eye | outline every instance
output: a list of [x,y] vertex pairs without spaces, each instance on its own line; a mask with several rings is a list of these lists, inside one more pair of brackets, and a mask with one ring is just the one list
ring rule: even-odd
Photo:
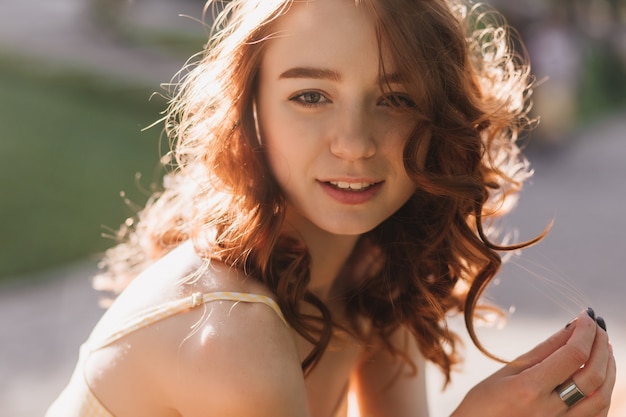
[[302,92],[289,98],[289,100],[297,103],[306,107],[313,107],[321,105],[329,101],[322,93],[315,91],[305,91],[307,92]]
[[408,95],[400,93],[390,93],[381,98],[379,102],[379,105],[390,107],[394,109],[403,109],[403,110],[415,108],[416,104]]

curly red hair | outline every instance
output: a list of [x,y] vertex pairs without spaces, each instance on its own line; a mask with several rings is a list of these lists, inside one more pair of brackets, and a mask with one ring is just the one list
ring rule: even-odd
[[[532,123],[527,117],[532,81],[526,60],[512,49],[509,29],[497,13],[485,6],[466,6],[455,0],[359,0],[358,7],[367,7],[374,17],[381,51],[385,51],[415,102],[416,127],[404,149],[404,165],[418,190],[399,211],[363,237],[352,257],[369,256],[376,251],[380,265],[345,296],[351,318],[367,318],[372,334],[387,342],[391,332],[402,325],[411,331],[425,357],[439,366],[449,380],[452,367],[457,361],[456,336],[447,329],[445,317],[449,311],[464,311],[468,330],[476,345],[484,351],[473,329],[473,319],[479,296],[501,266],[499,251],[518,249],[539,240],[503,247],[491,242],[487,236],[488,224],[511,208],[530,169],[517,144],[518,135]],[[107,270],[100,278],[119,290],[144,267],[187,239],[192,239],[200,256],[214,258],[240,269],[267,285],[275,294],[289,324],[316,347],[302,365],[310,370],[326,349],[333,331],[332,316],[322,301],[309,292],[309,254],[301,241],[281,233],[286,201],[268,167],[263,149],[256,138],[252,107],[257,75],[265,44],[272,39],[273,22],[289,11],[290,0],[236,0],[208,3],[221,9],[205,52],[175,89],[166,120],[166,131],[173,144],[169,155],[175,168],[164,177],[164,191],[154,196],[133,222],[119,232],[121,243],[108,252],[103,263]],[[303,315],[299,306],[304,301],[318,308],[321,318]]]

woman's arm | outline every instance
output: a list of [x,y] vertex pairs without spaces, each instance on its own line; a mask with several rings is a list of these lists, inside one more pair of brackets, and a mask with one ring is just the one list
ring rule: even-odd
[[356,396],[361,417],[429,417],[428,409],[425,373],[425,361],[418,348],[413,337],[404,329],[400,329],[392,336],[391,341],[398,350],[406,353],[416,366],[414,370],[406,361],[399,357],[395,357],[386,349],[382,346],[378,346],[363,354],[353,374],[351,386]]

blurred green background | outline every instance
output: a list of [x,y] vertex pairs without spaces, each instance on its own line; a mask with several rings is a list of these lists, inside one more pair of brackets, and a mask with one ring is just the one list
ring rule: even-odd
[[[156,83],[125,79],[100,71],[90,71],[74,64],[48,66],[46,58],[23,54],[5,42],[0,58],[0,114],[2,163],[0,167],[0,281],[6,281],[32,272],[92,256],[112,245],[113,241],[102,236],[112,231],[145,202],[150,189],[162,173],[158,161],[165,141],[161,136],[162,125],[141,131],[158,119],[166,104],[162,97],[148,98],[159,89]],[[566,146],[570,134],[586,124],[626,107],[626,0],[494,1],[495,5],[519,31],[533,60],[538,78],[550,77],[536,93],[536,113],[544,115],[542,123],[532,137],[531,146],[551,148]],[[82,19],[83,23],[110,37],[117,47],[139,51],[157,49],[177,60],[200,49],[206,28],[195,23],[195,31],[173,29],[157,19],[149,25],[143,20],[151,18],[135,9],[143,2],[92,0]],[[202,2],[187,0],[197,8],[196,18],[201,17]],[[170,0],[168,10],[175,10],[177,1]],[[132,203],[130,207],[121,196],[122,191]],[[168,3],[162,0],[153,5]]]
[[0,186],[2,203],[0,207],[0,276],[8,277],[75,260],[105,249],[112,242],[100,236],[108,228],[117,228],[121,221],[132,212],[119,195],[122,191],[127,193],[129,199],[138,203],[145,202],[146,194],[141,188],[149,188],[157,169],[159,132],[157,128],[142,133],[141,129],[156,120],[164,100],[148,100],[150,93],[147,89],[119,84],[109,80],[82,73],[41,71],[41,66],[4,57],[0,72],[0,117],[3,162],[0,166]]

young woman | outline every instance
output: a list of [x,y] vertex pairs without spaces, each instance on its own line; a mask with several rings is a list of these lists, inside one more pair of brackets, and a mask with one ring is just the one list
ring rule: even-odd
[[[220,15],[205,54],[177,89],[166,124],[176,168],[164,178],[164,188],[121,234],[124,240],[105,257],[107,272],[99,281],[123,290],[83,346],[74,378],[49,411],[47,416],[272,416],[345,416],[348,391],[356,398],[353,416],[428,416],[424,361],[436,363],[448,378],[458,358],[455,337],[446,327],[446,314],[464,312],[471,337],[477,342],[472,325],[478,297],[500,267],[499,251],[525,246],[502,247],[487,238],[489,221],[505,213],[530,170],[515,144],[519,131],[527,126],[526,111],[531,88],[527,65],[509,50],[505,27],[452,0],[231,0]],[[615,364],[607,336],[589,309],[557,334],[473,388],[453,416],[607,416],[615,375]]]

